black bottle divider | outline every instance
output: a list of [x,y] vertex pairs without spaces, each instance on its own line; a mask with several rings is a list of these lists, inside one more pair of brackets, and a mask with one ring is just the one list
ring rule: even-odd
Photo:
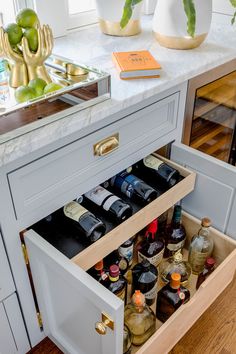
[[[62,223],[50,225],[43,218],[42,220],[31,226],[31,228],[62,253],[69,258],[72,258],[89,246],[89,244],[85,239],[84,235],[79,235],[77,230],[72,227],[68,230],[68,223],[65,225]],[[84,198],[82,205],[90,211],[96,216],[103,221],[106,226],[106,234],[118,226],[119,224],[113,220],[111,215],[90,201]],[[133,173],[143,180],[157,191],[159,196],[167,191],[170,188],[167,188],[159,182],[157,178],[155,178],[151,175],[141,176],[141,171],[136,171]],[[137,212],[145,207],[145,204],[138,201],[131,200],[123,194],[112,187],[109,186],[107,189],[119,197],[126,202],[132,207],[133,211],[133,215]],[[184,177],[180,176],[179,183]]]

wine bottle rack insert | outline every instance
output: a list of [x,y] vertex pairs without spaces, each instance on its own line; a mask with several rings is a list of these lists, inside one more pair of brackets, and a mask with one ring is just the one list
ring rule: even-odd
[[[9,88],[10,96],[5,105],[0,105],[0,135],[6,134],[6,137],[1,137],[0,140],[8,141],[7,134],[15,129],[14,137],[48,124],[58,119],[62,118],[110,98],[110,75],[93,67],[86,66],[59,56],[51,55],[45,63],[47,69],[53,81],[64,87],[57,91],[52,92],[26,102],[18,104],[14,97],[14,89]],[[12,137],[9,134],[9,139]]]

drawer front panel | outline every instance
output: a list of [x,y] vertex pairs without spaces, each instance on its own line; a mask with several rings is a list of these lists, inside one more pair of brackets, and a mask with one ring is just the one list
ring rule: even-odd
[[0,303],[0,350],[1,353],[14,354],[18,351],[17,350],[12,333],[8,320],[7,315],[4,308],[3,304]]
[[[176,93],[166,98],[155,103],[139,111],[79,140],[12,172],[8,176],[11,190],[17,219],[19,219],[28,213],[37,208],[52,202],[53,198],[65,193],[82,183],[89,180],[94,173],[107,170],[106,177],[109,177],[109,167],[145,146],[152,143],[161,137],[171,132],[176,128],[178,108],[179,93]],[[119,147],[110,153],[104,156],[94,156],[94,145],[102,140],[119,133]]]
[[1,301],[15,291],[15,289],[8,261],[7,257],[1,236],[1,233],[0,236],[0,301]]

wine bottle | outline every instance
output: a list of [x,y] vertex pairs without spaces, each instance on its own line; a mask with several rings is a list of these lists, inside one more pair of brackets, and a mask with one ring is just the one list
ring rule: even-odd
[[137,164],[137,168],[140,168],[148,173],[150,173],[155,176],[156,176],[158,180],[169,188],[170,188],[176,184],[179,180],[180,175],[179,171],[175,169],[155,156],[153,155],[149,155],[146,157]]
[[101,186],[97,186],[88,192],[84,194],[85,197],[97,205],[100,206],[114,218],[119,223],[125,220],[132,215],[132,209],[130,205],[107,190]]
[[215,263],[215,259],[211,257],[208,257],[205,262],[204,268],[203,270],[198,276],[196,287],[197,290],[200,286],[205,280],[214,270]]
[[157,294],[157,283],[158,273],[157,268],[153,265],[146,259],[140,263],[136,264],[132,270],[132,276],[133,280],[132,285],[132,294],[136,291],[134,290],[139,290],[144,294],[146,301],[147,305],[151,306],[154,302]]
[[111,186],[112,186],[124,194],[129,198],[138,200],[146,204],[150,203],[152,201],[157,198],[158,194],[157,191],[147,184],[144,181],[132,174],[128,174],[127,171],[122,171],[122,172],[110,179]]
[[140,244],[138,248],[138,261],[140,262],[144,259],[146,259],[155,266],[157,267],[160,263],[162,260],[164,252],[165,245],[163,240],[157,235],[158,231],[158,222],[156,218],[155,220],[147,226],[146,233],[144,239]]
[[129,262],[129,266],[131,266],[133,261],[134,243],[134,238],[132,237],[123,243],[118,249],[119,254],[121,257],[125,257],[128,261]]
[[71,226],[73,223],[73,226],[77,228],[80,232],[84,234],[88,240],[92,243],[96,241],[102,236],[105,234],[106,228],[103,222],[94,215],[80,204],[80,203],[73,201],[64,206],[63,211],[64,211],[64,215],[70,220]]
[[126,303],[127,281],[126,283],[126,281],[122,275],[120,275],[120,271],[118,266],[114,264],[115,265],[111,265],[109,269],[109,280],[104,284],[107,288],[109,290],[117,296]]
[[166,285],[158,292],[156,306],[156,316],[160,321],[164,322],[183,304],[190,300],[190,293],[188,289],[180,285],[181,276],[177,273],[172,273],[170,282]]
[[165,249],[164,256],[166,258],[173,256],[177,251],[182,250],[185,242],[186,236],[186,232],[184,227],[181,222],[181,219],[182,209],[180,205],[175,205],[172,218],[171,224],[167,226],[164,235],[166,247]]
[[124,255],[120,255],[118,250],[114,250],[114,251],[107,255],[104,259],[105,270],[109,270],[110,266],[114,264],[118,266],[121,274],[123,274],[122,275],[126,273],[129,267],[129,263],[128,259],[123,256]]

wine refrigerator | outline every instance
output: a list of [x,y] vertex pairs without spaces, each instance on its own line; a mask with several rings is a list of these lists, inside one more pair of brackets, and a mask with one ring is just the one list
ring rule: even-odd
[[217,67],[194,78],[189,81],[186,104],[184,127],[182,141],[185,144],[205,153],[235,166],[236,164],[236,59]]

